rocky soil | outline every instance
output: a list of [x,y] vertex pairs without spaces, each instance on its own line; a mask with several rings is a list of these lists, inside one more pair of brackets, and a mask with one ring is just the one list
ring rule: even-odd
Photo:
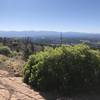
[[45,98],[38,93],[40,92],[37,92],[31,89],[25,84],[22,82],[22,78],[18,77],[11,77],[7,71],[1,70],[0,71],[0,100],[45,100]]

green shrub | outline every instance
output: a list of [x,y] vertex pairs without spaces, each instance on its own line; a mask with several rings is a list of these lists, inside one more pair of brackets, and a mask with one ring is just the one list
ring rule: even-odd
[[9,47],[5,46],[0,46],[0,54],[2,54],[6,56],[10,56],[12,52],[11,51]]
[[55,90],[60,92],[62,91],[67,94],[70,93],[75,93],[80,91],[87,90],[91,89],[97,85],[99,81],[100,65],[100,53],[98,50],[94,50],[90,49],[87,45],[80,44],[80,45],[65,47],[67,46],[63,46],[53,49],[54,48],[50,48],[33,55],[31,55],[24,67],[24,82],[31,85],[33,87],[40,89],[40,90],[55,91]]
[[18,53],[15,51],[13,51],[12,54],[12,56],[16,56]]

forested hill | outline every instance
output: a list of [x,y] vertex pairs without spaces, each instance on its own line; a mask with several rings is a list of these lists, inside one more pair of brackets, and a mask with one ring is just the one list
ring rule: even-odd
[[78,32],[63,32],[49,31],[0,31],[0,37],[44,37],[42,38],[47,37],[60,37],[60,36],[62,32],[62,37],[71,38],[90,38],[88,39],[95,38],[100,38],[100,34],[98,33],[92,33]]

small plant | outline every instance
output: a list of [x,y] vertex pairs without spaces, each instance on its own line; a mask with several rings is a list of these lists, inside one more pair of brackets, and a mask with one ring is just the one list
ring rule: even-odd
[[15,51],[13,51],[12,54],[12,56],[16,56],[18,53]]
[[2,54],[6,56],[10,56],[12,52],[11,51],[9,47],[5,46],[0,46],[0,54]]
[[0,55],[0,63],[5,62],[8,58],[6,56]]

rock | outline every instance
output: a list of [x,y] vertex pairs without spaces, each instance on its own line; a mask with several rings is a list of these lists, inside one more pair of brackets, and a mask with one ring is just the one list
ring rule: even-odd
[[8,78],[8,74],[10,74],[6,71],[0,70],[0,100],[46,100],[43,98],[44,97],[40,95],[39,92],[37,92],[31,89],[26,85],[24,85],[26,84],[22,82],[22,78],[20,77],[13,77],[9,76]]
[[17,72],[15,72],[14,75],[16,77],[20,77],[20,74]]
[[8,90],[4,89],[0,89],[0,100],[8,100],[10,98],[10,94]]

